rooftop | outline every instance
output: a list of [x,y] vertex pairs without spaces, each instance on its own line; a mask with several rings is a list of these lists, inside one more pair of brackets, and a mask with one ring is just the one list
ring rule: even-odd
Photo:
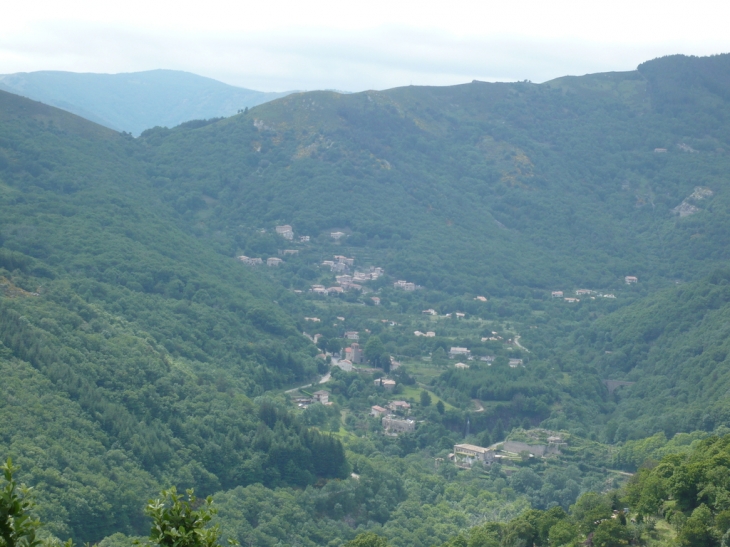
[[458,444],[453,446],[455,450],[460,449],[472,451],[479,453],[485,453],[490,451],[490,449],[474,445],[468,444]]

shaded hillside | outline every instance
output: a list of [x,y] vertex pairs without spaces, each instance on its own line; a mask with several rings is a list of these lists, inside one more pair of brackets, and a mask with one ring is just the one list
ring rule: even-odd
[[[26,125],[30,122],[34,122],[52,132],[102,140],[107,139],[117,140],[118,134],[114,131],[88,121],[76,115],[68,113],[35,101],[30,101],[15,94],[0,90],[0,121],[4,122],[19,121]],[[10,139],[5,141],[6,146],[10,144]],[[13,136],[8,134],[6,138]]]
[[68,111],[115,130],[128,132],[137,135],[146,129],[157,126],[175,126],[190,120],[230,116],[241,110],[284,96],[287,93],[261,92],[233,86],[208,78],[185,72],[169,70],[154,70],[144,72],[112,74],[77,73],[54,71],[46,71],[0,75],[0,89],[24,96]]
[[135,141],[59,110],[0,92],[0,367],[3,379],[0,394],[0,453],[13,456],[23,467],[25,480],[46,497],[40,511],[54,533],[94,542],[118,530],[139,534],[143,525],[142,503],[161,483],[195,488],[202,494],[250,483],[306,485],[320,477],[341,476],[346,470],[340,442],[310,430],[292,415],[250,398],[270,389],[314,378],[319,368],[312,356],[317,351],[273,301],[278,290],[177,227],[175,212],[157,199],[134,155]]
[[[176,204],[198,231],[225,235],[244,249],[249,229],[291,223],[297,233],[326,237],[328,230],[344,229],[350,234],[343,244],[348,253],[377,256],[394,276],[409,279],[427,287],[452,292],[505,294],[522,287],[546,289],[557,284],[608,288],[627,275],[637,275],[651,287],[676,278],[691,279],[729,258],[719,235],[728,231],[727,140],[721,132],[708,134],[692,117],[665,113],[643,72],[613,73],[561,79],[541,85],[474,83],[444,88],[410,87],[348,95],[323,92],[295,94],[199,129],[155,130],[143,134],[149,167],[165,200]],[[697,199],[692,197],[697,187],[710,189]],[[716,106],[724,114],[730,105],[720,101]],[[719,74],[712,85],[723,86],[724,76]],[[691,215],[678,214],[684,201]],[[673,72],[673,65],[656,70]]]
[[706,279],[676,287],[646,298],[595,322],[590,328],[578,331],[573,342],[579,355],[574,357],[594,367],[605,377],[636,382],[633,386],[621,388],[614,393],[617,405],[606,430],[608,441],[621,441],[631,438],[641,438],[662,430],[669,438],[676,433],[697,430],[711,431],[730,421],[730,410],[727,397],[730,390],[730,344],[730,273],[726,270],[718,270]]

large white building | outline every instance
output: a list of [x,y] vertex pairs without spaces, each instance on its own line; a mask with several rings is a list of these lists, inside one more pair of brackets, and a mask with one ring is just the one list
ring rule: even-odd
[[472,466],[476,462],[481,462],[491,466],[495,459],[495,453],[491,449],[469,444],[456,444],[454,447],[453,458],[457,466],[467,468]]

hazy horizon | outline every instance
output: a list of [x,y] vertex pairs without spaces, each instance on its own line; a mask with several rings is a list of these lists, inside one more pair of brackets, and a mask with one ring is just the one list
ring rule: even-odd
[[447,12],[439,3],[402,3],[394,5],[378,0],[363,6],[346,6],[327,0],[302,5],[283,0],[252,6],[231,5],[220,0],[207,1],[204,10],[198,5],[176,6],[174,12],[163,2],[133,0],[123,4],[101,4],[80,0],[58,5],[47,0],[38,0],[10,7],[0,23],[0,74],[49,70],[101,73],[126,73],[158,69],[183,70],[236,86],[263,91],[334,89],[352,92],[412,85],[451,85],[475,80],[506,81],[530,80],[537,83],[567,75],[633,70],[643,61],[670,54],[707,55],[730,51],[730,39],[722,24],[730,15],[730,6],[702,0],[688,10],[684,4],[660,2],[631,3],[626,0],[594,7],[572,0],[561,0],[548,5],[532,0],[524,0],[508,5],[491,5],[462,0],[450,5]]

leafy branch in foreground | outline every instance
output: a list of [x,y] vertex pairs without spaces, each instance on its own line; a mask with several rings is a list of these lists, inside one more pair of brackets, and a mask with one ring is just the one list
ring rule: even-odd
[[40,521],[33,518],[30,514],[34,506],[31,496],[31,489],[22,484],[18,485],[12,475],[20,468],[13,466],[11,458],[6,461],[0,468],[4,477],[4,483],[0,495],[0,547],[36,547],[43,542],[35,535],[41,525]]
[[[187,490],[187,501],[183,496],[178,494],[176,487],[161,491],[162,499],[150,501],[145,509],[145,514],[150,517],[153,521],[150,537],[153,543],[163,547],[215,547],[221,534],[218,525],[205,528],[217,511],[212,505],[212,498],[208,496],[196,510],[195,508],[197,500],[192,489]],[[236,541],[228,539],[229,545],[237,545]]]

